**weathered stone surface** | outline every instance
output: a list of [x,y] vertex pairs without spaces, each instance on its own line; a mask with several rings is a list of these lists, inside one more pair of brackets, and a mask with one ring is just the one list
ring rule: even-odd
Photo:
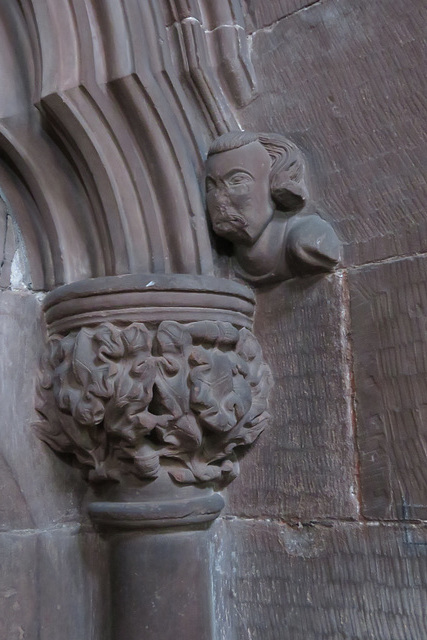
[[248,463],[243,462],[241,477],[229,490],[229,512],[247,516],[310,519],[324,517],[353,517],[357,512],[351,403],[346,318],[343,310],[346,295],[343,275],[333,275],[323,279],[311,278],[281,284],[259,292],[255,328],[266,358],[271,364],[275,381],[271,399],[272,426],[263,436],[249,456]]
[[[353,333],[359,445],[360,453],[363,507],[365,516],[373,518],[427,518],[426,420],[427,414],[427,257],[417,257],[350,271],[352,333]],[[408,506],[405,514],[404,502]]]
[[37,537],[33,535],[0,533],[0,638],[7,640],[35,640],[39,638],[38,631],[37,588],[36,566],[37,562]]
[[259,80],[260,96],[242,113],[242,123],[246,129],[284,132],[305,151],[312,180],[311,191],[342,240],[347,244],[345,261],[355,264],[427,250],[425,155],[424,91],[425,49],[424,42],[425,4],[403,0],[367,2],[363,0],[328,0],[315,3],[310,7],[278,22],[272,29],[259,32],[253,39],[253,60]]
[[[64,639],[69,640],[107,640],[109,635],[109,596],[108,555],[105,542],[99,535],[93,532],[79,533],[78,528],[66,527],[41,533],[38,540],[37,573],[40,640]],[[39,636],[35,636],[33,640],[39,640]]]
[[424,640],[427,635],[427,621],[425,616],[427,585],[425,569],[427,550],[427,529],[418,527],[414,533],[413,525],[370,525],[337,523],[330,527],[316,526],[290,527],[271,522],[234,520],[219,522],[216,534],[221,552],[216,555],[217,595],[217,619],[221,621],[220,640],[335,640]]
[[13,533],[0,533],[0,637],[5,640],[105,640],[108,636],[108,615],[104,615],[104,606],[108,611],[108,580],[106,572],[107,555],[101,539],[94,533],[79,534],[75,525],[41,532],[25,531]]
[[44,341],[41,318],[40,304],[36,296],[29,292],[2,291],[0,295],[0,351],[2,355],[0,362],[0,476],[3,496],[0,508],[0,530],[42,528],[54,523],[78,518],[79,508],[85,487],[77,471],[66,466],[38,439],[31,425],[37,418],[34,408],[36,377]]

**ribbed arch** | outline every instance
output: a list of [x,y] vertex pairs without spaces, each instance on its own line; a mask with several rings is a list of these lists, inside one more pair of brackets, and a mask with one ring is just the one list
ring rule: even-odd
[[[5,79],[20,75],[23,84],[8,101],[0,99],[0,151],[5,165],[27,195],[28,212],[19,214],[31,221],[23,223],[23,233],[31,235],[33,251],[46,252],[46,256],[39,255],[38,280],[45,289],[82,278],[129,273],[213,273],[213,256],[203,198],[203,161],[212,137],[239,125],[215,75],[214,48],[208,42],[199,0],[194,3],[198,17],[193,18],[179,0],[30,0],[12,3],[0,0],[0,28],[13,24],[23,46],[10,49]],[[223,6],[228,28],[237,14],[232,7],[239,0],[217,0]],[[178,19],[173,25],[168,22],[171,11]],[[247,81],[247,69],[235,86]],[[220,11],[210,16],[217,21]]]
[[[32,205],[29,211],[17,210],[16,215],[27,243],[26,235],[30,226],[39,238],[37,245],[41,251],[46,249],[45,236],[49,247],[50,258],[38,257],[39,263],[51,263],[53,271],[40,288],[48,288],[55,285],[105,273],[105,267],[99,240],[99,234],[94,232],[93,218],[87,214],[88,206],[86,195],[64,155],[51,143],[51,139],[40,131],[40,114],[34,113],[32,117],[0,121],[0,155],[10,174],[14,174],[15,190],[19,189],[18,184],[27,193]],[[20,217],[25,222],[20,224]]]

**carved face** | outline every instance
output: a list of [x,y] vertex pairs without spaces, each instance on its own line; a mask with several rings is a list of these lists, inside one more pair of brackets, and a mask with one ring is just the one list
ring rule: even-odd
[[206,189],[207,193],[207,207],[215,233],[232,241],[233,243],[251,245],[257,240],[273,216],[274,208],[270,193],[269,177],[271,164],[270,158],[264,147],[256,141],[239,148],[214,154],[208,158],[207,163]]

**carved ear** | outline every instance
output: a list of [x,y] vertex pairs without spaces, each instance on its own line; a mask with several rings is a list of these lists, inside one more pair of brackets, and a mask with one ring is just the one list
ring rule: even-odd
[[259,134],[258,138],[261,143],[266,149],[270,156],[272,163],[270,178],[271,192],[272,197],[279,209],[284,211],[295,212],[301,210],[304,206],[308,197],[307,188],[305,182],[305,165],[303,156],[298,147],[284,137],[277,134]]
[[298,212],[305,206],[307,198],[307,193],[305,185],[289,179],[287,179],[286,175],[280,175],[271,183],[271,194],[274,201],[281,210],[292,212]]

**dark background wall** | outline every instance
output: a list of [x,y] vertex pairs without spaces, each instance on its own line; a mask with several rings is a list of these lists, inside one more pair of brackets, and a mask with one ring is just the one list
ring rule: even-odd
[[323,0],[319,2],[247,0],[247,28],[252,34],[252,55],[259,83],[259,96],[240,114],[245,129],[285,132],[304,149],[311,171],[311,186],[321,215],[330,220],[345,244],[345,268],[331,277],[286,283],[258,293],[257,330],[277,381],[272,403],[273,425],[244,463],[242,477],[228,490],[230,519],[220,523],[217,536],[223,550],[220,594],[229,604],[220,612],[233,632],[223,632],[221,639],[282,640],[424,640],[427,636],[426,606],[427,518],[427,256],[425,100],[425,4],[418,0]]

